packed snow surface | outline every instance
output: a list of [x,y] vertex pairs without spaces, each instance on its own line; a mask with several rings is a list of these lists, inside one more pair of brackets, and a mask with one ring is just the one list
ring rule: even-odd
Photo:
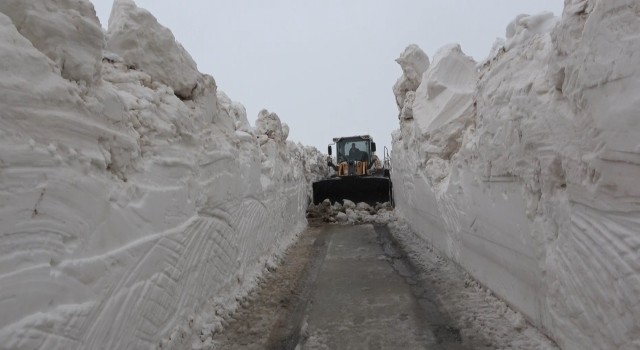
[[319,151],[287,141],[288,129],[275,114],[262,111],[254,128],[249,124],[244,107],[218,90],[213,77],[199,73],[194,62],[169,31],[130,0],[115,0],[108,33],[103,33],[92,4],[85,0],[27,1],[0,1],[0,240],[0,348],[5,349],[133,349],[156,347],[211,303],[221,305],[249,287],[273,257],[281,252],[306,224],[305,212],[310,190],[309,182],[327,170]]
[[[394,133],[392,174],[397,211],[423,239],[456,262],[566,349],[640,349],[640,234],[640,34],[640,2],[633,0],[567,0],[561,19],[547,13],[520,16],[507,27],[507,38],[496,43],[488,60],[477,65],[456,45],[446,46],[437,53],[413,92],[394,88],[400,109],[400,129]],[[415,54],[414,63],[405,63],[406,50],[399,61],[405,74],[399,81],[416,80],[406,74],[406,65],[423,67],[426,60]]]

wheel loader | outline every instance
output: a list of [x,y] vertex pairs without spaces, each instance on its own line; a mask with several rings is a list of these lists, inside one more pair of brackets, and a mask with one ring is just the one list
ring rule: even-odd
[[[314,204],[318,204],[328,198],[331,202],[342,202],[346,198],[356,203],[363,202],[373,205],[388,202],[393,205],[393,192],[390,177],[390,161],[388,151],[384,148],[384,163],[375,155],[376,149],[376,144],[369,135],[358,135],[360,136],[339,137],[333,139],[334,144],[328,145],[328,166],[336,171],[332,177],[312,183]],[[332,158],[333,145],[336,149],[335,165]]]

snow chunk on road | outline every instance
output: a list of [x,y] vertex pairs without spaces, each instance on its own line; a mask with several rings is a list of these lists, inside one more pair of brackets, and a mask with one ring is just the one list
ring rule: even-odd
[[333,204],[327,199],[318,205],[310,204],[307,213],[307,217],[313,220],[319,220],[325,222],[336,223],[360,224],[367,223],[388,224],[396,219],[392,207],[390,203],[378,203],[375,207],[363,202],[356,204],[348,200],[344,200],[344,205],[337,202]]
[[344,200],[343,201],[342,205],[345,209],[354,209],[356,208],[356,204],[353,201],[346,199]]

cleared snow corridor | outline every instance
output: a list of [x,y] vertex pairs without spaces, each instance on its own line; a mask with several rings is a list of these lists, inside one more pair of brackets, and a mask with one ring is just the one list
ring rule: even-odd
[[327,225],[309,228],[287,253],[281,263],[268,274],[258,288],[240,301],[241,306],[238,312],[225,321],[225,330],[203,345],[207,348],[236,349],[497,349],[556,349],[552,343],[499,302],[452,264],[434,254],[432,260],[417,259],[418,255],[405,252],[401,246],[416,237],[397,225],[391,225],[392,234],[386,225]]
[[161,349],[499,349],[640,350],[640,0],[565,0],[561,17],[548,13],[519,16],[506,26],[506,40],[497,40],[487,60],[476,62],[457,44],[446,45],[430,57],[416,45],[409,45],[396,60],[403,72],[388,97],[398,105],[398,114],[379,118],[398,118],[399,129],[393,132],[391,160],[395,207],[350,202],[309,205],[313,181],[329,176],[326,156],[316,149],[289,140],[289,126],[276,114],[263,109],[251,123],[244,107],[219,90],[214,77],[200,72],[194,60],[168,29],[132,0],[115,0],[107,30],[103,28],[89,0],[0,0],[0,350]]

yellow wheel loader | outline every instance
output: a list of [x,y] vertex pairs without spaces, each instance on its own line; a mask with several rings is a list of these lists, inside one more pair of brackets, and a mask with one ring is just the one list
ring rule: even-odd
[[390,161],[388,152],[385,146],[384,163],[375,155],[376,145],[368,134],[367,135],[333,138],[336,150],[336,164],[333,163],[332,154],[332,145],[328,145],[328,164],[335,172],[334,176],[313,183],[313,204],[318,204],[328,198],[332,202],[342,202],[346,198],[356,203],[363,202],[373,205],[388,202],[393,205],[393,192],[390,177]]

